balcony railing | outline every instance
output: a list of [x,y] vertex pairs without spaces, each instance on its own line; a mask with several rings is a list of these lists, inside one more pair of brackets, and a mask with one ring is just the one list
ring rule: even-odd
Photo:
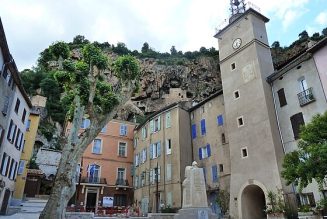
[[81,179],[81,183],[85,183],[96,184],[107,184],[106,179],[107,178],[92,177],[82,177]]
[[301,92],[296,95],[298,95],[299,103],[301,107],[310,103],[314,101],[315,101],[315,99],[312,91],[312,87],[308,88],[308,89]]
[[116,182],[115,185],[118,186],[129,186],[128,180],[127,179],[123,179],[119,178],[115,180],[117,181]]

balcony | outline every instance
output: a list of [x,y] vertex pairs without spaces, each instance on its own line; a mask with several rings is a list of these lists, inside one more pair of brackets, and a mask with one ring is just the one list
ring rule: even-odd
[[115,182],[116,187],[128,187],[129,185],[128,180],[126,179],[119,178],[117,179],[116,180],[116,184]]
[[314,101],[315,101],[315,100],[312,90],[313,88],[311,87],[309,88],[308,89],[301,92],[296,95],[298,95],[299,103],[301,107],[306,105]]
[[82,177],[81,179],[81,183],[97,184],[107,184],[106,179],[107,178],[92,177]]

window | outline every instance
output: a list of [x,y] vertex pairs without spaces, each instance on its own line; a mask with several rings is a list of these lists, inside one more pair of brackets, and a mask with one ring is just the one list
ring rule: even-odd
[[12,160],[9,171],[9,179],[13,180],[15,175],[15,170],[16,162],[13,158]]
[[3,109],[2,110],[3,115],[6,116],[8,111],[9,103],[9,96],[5,96]]
[[118,155],[121,157],[127,157],[127,143],[125,142],[119,142]]
[[6,174],[6,168],[8,163],[9,157],[4,151],[1,164],[1,168],[0,169],[1,175],[5,176]]
[[244,158],[248,157],[248,152],[246,146],[245,148],[241,148],[242,159],[243,158]]
[[299,137],[300,131],[300,127],[305,124],[304,121],[302,112],[301,112],[299,113],[298,113],[290,117],[292,127],[294,136],[294,139],[298,139]]
[[142,139],[148,138],[147,137],[147,127],[145,126],[143,127],[142,128]]
[[23,149],[24,143],[25,143],[24,139],[24,135],[25,134],[21,133],[20,139],[18,147],[19,150]]
[[14,109],[16,113],[17,114],[19,110],[20,104],[20,100],[17,98],[15,106],[15,109]]
[[121,124],[120,127],[120,135],[123,136],[127,136],[127,125],[123,124]]
[[308,205],[312,207],[315,207],[316,205],[313,193],[304,193],[300,194],[297,194],[298,198],[300,202],[300,205]]
[[166,139],[166,154],[168,155],[172,153],[171,143],[171,139]]
[[205,113],[205,107],[203,105],[201,108],[201,113]]
[[172,192],[167,192],[167,197],[166,201],[167,207],[172,207],[173,205],[173,200],[172,202],[173,198]]
[[14,141],[14,140],[16,133],[17,127],[13,122],[13,120],[11,120],[8,132],[7,138],[9,142],[13,143]]
[[135,135],[134,138],[134,145],[133,143],[134,147],[135,148],[136,148],[138,144],[138,139]]
[[234,63],[231,64],[231,68],[233,71],[236,67],[236,64]]
[[19,127],[18,129],[15,141],[15,146],[18,150],[20,147],[20,142],[22,133],[23,134],[20,130]]
[[166,122],[165,120],[166,124],[165,123],[166,127],[166,128],[170,128],[171,126],[171,116],[170,112],[167,112],[166,115]]
[[158,143],[151,144],[150,147],[150,159],[153,159],[159,157],[161,154],[161,147],[160,142],[156,142]]
[[217,165],[213,165],[212,168],[212,182],[218,182],[218,178]]
[[282,87],[281,89],[277,91],[278,96],[280,105],[280,107],[282,107],[286,105],[287,105],[286,97],[285,96],[284,90]]
[[97,154],[101,154],[101,150],[102,148],[101,149],[102,140],[100,139],[94,139],[92,150],[92,153]]
[[302,92],[308,89],[308,86],[305,78],[303,77],[302,77],[297,81],[299,81],[300,89],[301,93]]
[[19,163],[15,161],[15,165],[13,173],[13,180],[17,179],[16,178],[16,173],[18,164]]
[[234,92],[234,99],[238,99],[240,97],[239,90],[235,91]]
[[146,173],[144,170],[141,174],[141,187],[145,186],[146,177]]
[[218,115],[217,118],[217,122],[218,126],[222,126],[223,124],[223,115]]
[[107,126],[105,125],[101,130],[102,133],[105,133],[107,130]]
[[93,183],[99,183],[100,181],[100,166],[96,164],[91,164],[90,166],[89,164],[88,173],[88,182]]
[[83,118],[82,122],[81,127],[82,128],[86,129],[87,128],[90,126],[90,120],[88,119]]
[[200,123],[201,125],[201,134],[204,135],[206,134],[206,128],[205,119],[202,119]]
[[238,126],[239,127],[240,127],[244,125],[243,116],[237,118]]
[[22,120],[23,124],[25,123],[26,113],[27,113],[25,108],[24,108],[22,116]]
[[225,134],[223,132],[221,135],[221,136],[222,141],[221,139],[223,145],[224,143],[225,145],[226,141]]
[[138,166],[139,164],[139,154],[136,154],[134,159],[135,161],[135,166]]
[[211,151],[210,144],[207,144],[207,146],[199,148],[199,160],[202,160],[203,159],[211,156]]
[[224,172],[224,168],[223,164],[219,164],[219,172]]
[[154,120],[154,132],[156,132],[160,130],[160,116],[158,117]]
[[158,168],[154,168],[153,171],[154,180],[152,181],[156,182],[160,182],[160,175],[161,177],[160,170],[160,165]]
[[145,163],[147,158],[147,152],[146,148],[142,150],[142,163]]
[[172,167],[171,169],[172,165],[170,164],[166,164],[166,181],[170,181],[172,177]]
[[192,139],[195,139],[197,137],[196,130],[196,124],[193,124],[192,127]]
[[28,120],[26,126],[26,131],[29,131],[30,130],[31,120]]
[[2,145],[3,138],[5,131],[1,125],[0,128],[0,149]]
[[125,168],[118,168],[117,173],[117,179],[120,180],[125,180]]

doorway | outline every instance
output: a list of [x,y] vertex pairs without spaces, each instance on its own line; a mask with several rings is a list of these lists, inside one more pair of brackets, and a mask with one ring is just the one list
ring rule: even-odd
[[10,192],[11,193],[9,189],[6,189],[5,191],[3,200],[0,213],[1,215],[5,215],[7,213],[7,209],[10,196]]
[[89,212],[95,212],[96,208],[97,200],[97,192],[92,191],[88,191],[90,192],[87,192],[86,203],[86,211]]
[[267,218],[267,217],[264,210],[266,206],[265,195],[263,191],[259,186],[255,185],[247,185],[249,186],[245,187],[242,193],[241,199],[242,219],[260,219]]

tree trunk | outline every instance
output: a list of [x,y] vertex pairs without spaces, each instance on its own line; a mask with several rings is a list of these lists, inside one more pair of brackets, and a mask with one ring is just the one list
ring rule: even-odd
[[45,207],[40,215],[40,219],[65,219],[65,212],[68,202],[73,195],[76,189],[76,174],[77,164],[82,154],[77,154],[72,152],[76,151],[76,147],[81,146],[79,142],[78,135],[78,131],[81,125],[84,112],[84,107],[81,107],[80,103],[80,99],[77,95],[74,100],[75,104],[75,108],[71,131],[69,135],[68,141],[65,145],[63,149],[53,188],[52,189],[50,197]]

